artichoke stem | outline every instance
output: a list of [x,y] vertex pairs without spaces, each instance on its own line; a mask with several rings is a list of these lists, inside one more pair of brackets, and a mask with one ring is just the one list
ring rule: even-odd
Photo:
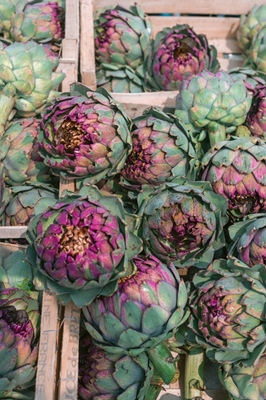
[[191,349],[188,353],[186,357],[184,379],[184,399],[189,400],[197,398],[202,398],[204,389],[203,372],[204,374],[204,349],[195,347]]
[[159,343],[156,347],[149,350],[147,350],[147,354],[154,366],[155,370],[162,379],[165,384],[169,384],[172,381],[176,374],[176,368],[177,370],[176,362],[173,362],[173,357],[166,343],[162,342],[163,343]]
[[212,147],[216,145],[216,144],[226,140],[227,139],[226,128],[224,125],[221,125],[215,122],[212,122],[208,124],[208,133],[210,145]]
[[6,129],[6,124],[12,114],[13,109],[15,102],[15,97],[13,96],[9,96],[7,95],[2,91],[0,95],[0,137],[3,135]]

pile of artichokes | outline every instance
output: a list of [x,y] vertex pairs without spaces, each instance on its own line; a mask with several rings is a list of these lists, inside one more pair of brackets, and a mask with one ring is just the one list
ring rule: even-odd
[[[62,306],[73,303],[81,312],[79,355],[78,400],[156,400],[165,386],[182,378],[185,399],[204,398],[204,363],[211,363],[222,388],[231,400],[264,400],[266,395],[266,145],[264,128],[266,88],[263,45],[265,6],[256,7],[240,19],[238,39],[246,59],[242,68],[226,71],[220,69],[216,49],[208,43],[207,37],[185,24],[166,28],[151,39],[152,26],[142,9],[136,4],[128,10],[120,6],[97,11],[95,15],[95,45],[98,88],[93,90],[79,82],[71,84],[68,92],[60,92],[60,84],[65,76],[56,71],[60,59],[51,49],[60,42],[62,25],[50,21],[51,32],[36,32],[46,8],[37,3],[12,0],[5,11],[0,5],[0,32],[5,40],[0,43],[0,221],[2,226],[27,226],[25,238],[4,241],[22,245],[23,249],[0,259],[0,355],[0,398],[34,399],[34,382],[37,368],[42,294],[46,291],[55,295]],[[112,91],[135,92],[178,90],[175,108],[172,113],[152,105],[132,119],[120,103],[112,97]],[[52,8],[48,15],[55,17],[58,3],[43,4]],[[61,182],[72,182],[74,189],[61,190]],[[185,358],[185,370],[179,370],[181,358]],[[60,6],[61,19],[64,8]]]

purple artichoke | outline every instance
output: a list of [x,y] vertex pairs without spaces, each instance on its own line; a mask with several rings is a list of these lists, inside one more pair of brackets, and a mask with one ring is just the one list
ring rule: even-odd
[[253,95],[251,107],[247,115],[246,119],[245,124],[249,129],[254,136],[263,138],[264,139],[266,135],[266,85],[260,85],[255,88]]
[[176,269],[171,264],[167,266],[154,256],[142,257],[138,256],[133,259],[135,270],[131,275],[120,280],[117,291],[112,296],[99,296],[89,305],[82,308],[86,328],[94,340],[95,344],[109,352],[128,354],[134,356],[154,348],[163,341],[171,336],[178,327],[188,316],[186,311],[187,293],[184,282],[180,279]]
[[217,56],[217,52],[215,47],[209,44],[206,36],[202,34],[197,34],[192,27],[187,24],[183,24],[165,28],[157,33],[154,39],[150,41],[150,47],[146,53],[145,64],[145,83],[147,90],[153,91],[167,90],[165,91],[175,90],[179,90],[181,84],[184,79],[188,79],[204,70],[208,70],[215,73],[219,70],[220,66]]
[[67,179],[87,179],[87,183],[94,184],[104,178],[113,176],[121,170],[128,154],[131,150],[131,140],[130,133],[131,121],[122,108],[104,89],[100,88],[95,92],[81,85],[72,85],[73,95],[67,93],[57,97],[53,103],[47,107],[43,114],[42,125],[43,135],[40,135],[40,153],[44,160],[44,163],[50,167],[55,175],[60,175]]
[[209,181],[214,191],[228,200],[228,211],[233,219],[238,219],[250,213],[257,213],[266,210],[266,146],[265,142],[257,138],[239,138],[228,141],[222,141],[216,145],[203,156],[202,163],[203,171],[201,175],[201,180]]
[[199,346],[206,349],[206,354],[212,361],[222,364],[232,364],[241,361],[254,365],[258,357],[265,349],[266,337],[266,318],[265,314],[266,298],[265,264],[257,264],[251,268],[235,258],[216,259],[207,270],[196,272],[192,280],[189,297],[189,306],[191,313],[187,322],[182,328],[186,343],[195,346]]
[[117,280],[131,272],[129,264],[129,260],[141,251],[141,240],[131,233],[125,219],[125,212],[121,201],[114,196],[103,195],[96,187],[88,187],[83,189],[87,195],[71,193],[61,198],[54,204],[29,221],[29,240],[32,246],[32,263],[36,273],[35,285],[39,289],[45,287],[57,294],[59,298],[64,304],[71,300],[79,307],[92,301],[94,297],[100,294],[109,295],[117,289]]
[[226,213],[227,209],[227,202],[223,197],[214,193],[210,185],[206,182],[200,182],[188,181],[180,178],[161,185],[157,188],[149,187],[144,187],[138,196],[139,212],[141,216],[140,223],[137,227],[139,234],[143,239],[144,251],[148,254],[152,254],[167,263],[172,262],[176,267],[183,268],[192,266],[196,266],[200,268],[206,268],[213,259],[215,252],[225,246],[224,230],[224,226],[227,221]]
[[251,267],[257,264],[266,264],[266,216],[265,212],[260,214],[252,214],[248,215],[241,221],[230,225],[228,229],[230,238],[231,239],[229,247],[229,254],[236,257]]
[[96,398],[103,398],[107,400],[119,399],[124,400],[132,399],[143,400],[146,393],[149,388],[153,369],[151,364],[145,353],[135,357],[127,355],[115,354],[109,353],[95,345],[91,343],[91,339],[88,334],[83,336],[80,341],[79,352],[79,371],[78,388],[79,398],[85,400],[92,400]]
[[132,143],[132,150],[126,160],[120,175],[131,184],[137,188],[144,184],[150,184],[156,186],[167,181],[169,181],[176,177],[185,177],[194,179],[196,172],[196,155],[192,141],[185,127],[178,118],[166,113],[155,107],[145,109],[142,115],[133,120],[133,126],[131,131]]
[[135,5],[127,9],[120,6],[112,6],[96,10],[94,14],[94,26],[95,48],[96,64],[100,69],[102,63],[118,66],[130,66],[133,70],[137,70],[139,66],[142,66],[147,49],[151,34],[151,23],[147,16],[139,6]]
[[39,327],[40,320],[39,303],[34,297],[32,297],[22,290],[13,288],[0,289],[0,398],[20,398],[18,392],[24,388],[34,385],[34,380],[36,372],[38,349]]

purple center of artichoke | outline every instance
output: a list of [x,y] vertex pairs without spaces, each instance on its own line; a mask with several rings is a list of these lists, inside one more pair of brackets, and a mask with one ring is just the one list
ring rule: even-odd
[[24,310],[16,310],[16,308],[12,306],[8,306],[3,308],[0,310],[0,319],[4,320],[15,334],[19,334],[20,336],[27,337],[28,335],[30,321],[29,323],[27,312]]

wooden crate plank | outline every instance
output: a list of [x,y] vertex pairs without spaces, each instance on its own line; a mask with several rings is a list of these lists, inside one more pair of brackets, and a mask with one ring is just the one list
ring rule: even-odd
[[[196,2],[193,0],[168,0],[164,2],[160,0],[140,0],[136,3],[142,7],[144,11],[150,14],[176,13],[197,14],[204,14],[208,15],[213,14],[219,14],[236,15],[248,13],[254,4],[261,5],[266,3],[262,0],[253,1],[255,0],[237,0],[233,1],[229,0],[203,0]],[[123,4],[123,7],[127,8],[135,4],[135,0],[123,0],[123,2],[116,0],[94,0],[94,8],[100,8],[112,5]]]
[[175,16],[149,16],[150,20],[152,24],[152,32],[153,36],[162,29],[166,27],[172,27],[177,24],[187,24],[192,27],[195,31],[197,33],[205,34],[208,39],[217,38],[221,38],[236,39],[236,32],[239,25],[239,17],[229,17],[225,18],[215,17],[207,17],[183,16],[179,17]]
[[80,21],[82,28],[80,34],[80,65],[81,81],[91,89],[95,91],[97,84],[96,85],[95,65],[94,31],[93,16],[93,5],[92,0],[80,0]]
[[8,239],[25,238],[28,226],[0,226],[0,239],[4,239],[6,238]]
[[41,320],[41,328],[39,345],[38,362],[35,390],[35,400],[57,400],[57,384],[58,362],[58,346],[60,345],[59,340],[59,332],[60,314],[61,310],[55,295],[51,295],[43,291],[43,294]]

